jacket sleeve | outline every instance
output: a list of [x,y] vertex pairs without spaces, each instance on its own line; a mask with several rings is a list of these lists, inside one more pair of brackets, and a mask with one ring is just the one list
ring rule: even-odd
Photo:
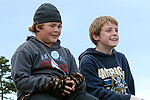
[[70,70],[70,74],[76,73],[79,72],[79,68],[77,66],[75,59],[71,53],[71,57],[70,60],[71,58],[70,66],[71,66]]
[[26,53],[21,51],[22,52],[16,52],[13,56],[11,60],[11,75],[13,79],[15,85],[17,89],[26,93],[30,93],[42,91],[46,91],[46,87],[45,89],[46,84],[50,81],[50,78],[43,75],[37,76],[32,76],[32,72],[31,71],[33,63],[32,62],[32,56]]
[[91,94],[95,96],[101,100],[130,100],[130,96],[132,95],[123,95],[117,94],[114,92],[104,88],[102,78],[101,80],[98,76],[98,69],[94,61],[88,56],[84,56],[80,61],[79,67],[81,72],[83,75],[84,76],[85,76],[87,88],[87,92],[89,92]]
[[123,68],[121,69],[125,70],[126,73],[125,74],[126,81],[128,85],[128,87],[130,91],[131,94],[134,95],[135,95],[135,90],[134,81],[130,68],[129,64],[127,60],[127,59],[123,53],[121,61],[122,63]]
[[67,54],[65,56],[67,57],[68,69],[69,72],[68,73],[69,75],[72,74],[79,72],[79,69],[76,63],[76,61],[74,57],[70,51],[69,49],[64,48],[61,50],[64,50],[64,54]]

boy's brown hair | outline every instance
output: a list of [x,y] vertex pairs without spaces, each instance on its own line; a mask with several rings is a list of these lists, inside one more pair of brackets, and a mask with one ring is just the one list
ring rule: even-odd
[[41,27],[45,24],[44,23],[40,24],[36,24],[34,23],[30,28],[29,26],[29,31],[36,34],[38,32],[40,32],[36,29],[36,25],[39,29],[44,29]]
[[118,26],[118,21],[114,18],[110,16],[101,16],[97,18],[91,23],[91,24],[89,28],[89,35],[92,42],[96,45],[97,45],[97,41],[93,38],[93,35],[99,36],[101,31],[101,27],[103,27],[103,25],[109,21],[117,26]]

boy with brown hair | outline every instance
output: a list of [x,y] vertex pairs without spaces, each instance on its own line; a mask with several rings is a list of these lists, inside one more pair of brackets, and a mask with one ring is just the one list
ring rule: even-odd
[[18,99],[16,100],[98,100],[97,98],[85,92],[85,86],[84,77],[79,73],[79,69],[77,67],[76,62],[73,56],[69,50],[69,49],[65,48],[60,45],[61,41],[58,39],[61,33],[62,26],[62,22],[61,17],[59,12],[55,6],[49,3],[44,3],[37,9],[34,15],[33,22],[34,20],[33,26],[29,27],[29,31],[35,33],[35,36],[28,37],[26,42],[19,46],[13,56],[11,60],[12,68],[12,72],[11,74],[14,82],[17,89],[17,95]]
[[102,16],[95,19],[90,26],[89,31],[90,38],[91,40],[96,46],[95,48],[89,48],[85,51],[79,56],[79,65],[80,71],[85,78],[87,87],[87,92],[95,96],[101,100],[142,100],[142,99],[135,97],[134,79],[133,79],[128,62],[124,54],[118,52],[113,48],[117,46],[117,45],[119,41],[118,28],[118,21],[114,18],[110,16]]

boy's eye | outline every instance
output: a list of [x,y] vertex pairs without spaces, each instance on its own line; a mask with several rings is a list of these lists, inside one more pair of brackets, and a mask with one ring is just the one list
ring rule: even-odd
[[51,27],[55,27],[62,28],[62,25],[57,25],[59,26],[55,25],[51,24],[53,25],[48,25]]
[[[106,32],[112,32],[113,30],[114,29],[107,29]],[[117,34],[118,33],[118,29],[116,29],[114,30]]]
[[61,24],[60,26],[59,24],[58,28],[62,28]]
[[54,25],[50,25],[50,27],[54,27]]
[[111,32],[111,29],[107,29],[106,32]]
[[115,32],[118,33],[118,29],[116,27]]

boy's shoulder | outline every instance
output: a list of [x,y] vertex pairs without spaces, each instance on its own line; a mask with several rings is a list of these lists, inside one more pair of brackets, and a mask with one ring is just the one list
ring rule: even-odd
[[127,60],[127,59],[124,53],[120,52],[116,52],[116,58],[119,60]]
[[16,50],[16,52],[17,52],[21,51],[26,52],[32,49],[37,49],[33,42],[29,40],[27,41],[26,41],[19,46]]
[[67,47],[61,46],[61,50],[68,55],[72,54],[71,53],[71,52]]
[[125,54],[121,52],[116,51],[116,55],[119,56],[125,57]]

